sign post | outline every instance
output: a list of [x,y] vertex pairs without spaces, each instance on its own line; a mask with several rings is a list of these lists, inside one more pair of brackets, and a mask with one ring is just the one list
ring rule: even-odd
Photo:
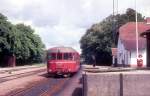
[[143,58],[141,57],[144,57],[140,54],[139,53],[137,61],[137,65],[138,67],[142,67],[143,65]]

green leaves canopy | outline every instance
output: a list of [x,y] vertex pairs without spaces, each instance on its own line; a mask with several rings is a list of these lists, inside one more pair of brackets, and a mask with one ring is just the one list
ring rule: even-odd
[[10,44],[11,42],[11,38],[13,34],[12,33],[14,32],[13,27],[11,23],[7,21],[7,19],[4,15],[0,14],[0,52],[10,50],[11,48]]
[[37,62],[41,61],[43,55],[44,49],[43,51],[44,46],[42,42],[40,37],[38,35],[34,34],[34,30],[29,26],[23,25],[25,24],[20,24],[14,25],[10,23],[4,15],[0,14],[0,58],[1,56],[0,63],[2,63],[3,62],[5,58],[3,57],[10,55],[8,56],[15,55],[16,57],[18,65],[19,64],[26,63]]
[[25,60],[25,61],[29,60],[31,61],[35,60],[35,61],[41,58],[42,54],[43,54],[43,50],[44,46],[39,36],[35,34],[34,35],[34,31],[33,28],[32,30],[30,26],[26,26],[23,24],[17,24],[16,27],[18,32],[18,36],[17,40],[18,42],[16,46],[17,49],[15,51],[17,58],[18,59]]

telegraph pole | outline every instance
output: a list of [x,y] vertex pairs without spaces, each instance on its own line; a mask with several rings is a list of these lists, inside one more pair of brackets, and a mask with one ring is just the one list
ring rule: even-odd
[[111,46],[114,47],[115,47],[115,0],[113,0],[113,18],[112,16],[113,20],[113,24],[112,28],[113,32],[112,30],[113,34],[113,41],[114,45]]
[[[114,67],[117,67],[117,56],[116,52],[117,54],[116,41],[116,24],[115,11],[115,0],[113,0],[113,13],[112,20],[113,18],[112,22],[113,22],[112,28],[113,40],[112,49],[111,47],[112,53],[112,57],[113,61],[112,62]],[[117,1],[117,11],[118,9],[118,0]]]
[[115,4],[114,0],[113,1],[113,17],[114,15],[114,10]]
[[138,26],[137,13],[137,4],[136,0],[135,1],[135,14],[136,24],[135,28],[136,26],[136,56],[138,60],[139,51],[138,50],[138,45],[139,47],[138,42]]

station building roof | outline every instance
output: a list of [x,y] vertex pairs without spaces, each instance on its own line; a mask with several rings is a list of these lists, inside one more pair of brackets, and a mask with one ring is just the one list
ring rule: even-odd
[[[119,36],[124,45],[127,50],[136,50],[136,22],[129,22],[119,28]],[[143,49],[146,48],[146,39],[141,37],[140,34],[144,32],[145,32],[145,31],[150,29],[150,24],[149,24],[145,22],[138,22],[138,34],[139,34],[138,38],[139,44],[138,42],[139,46],[139,49]]]

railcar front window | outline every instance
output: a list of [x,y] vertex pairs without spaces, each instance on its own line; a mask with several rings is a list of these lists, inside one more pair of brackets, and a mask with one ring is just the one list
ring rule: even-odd
[[62,55],[63,54],[59,53],[57,55],[57,60],[62,60]]
[[64,59],[67,60],[72,60],[73,58],[72,59],[72,54],[70,53],[64,53]]

